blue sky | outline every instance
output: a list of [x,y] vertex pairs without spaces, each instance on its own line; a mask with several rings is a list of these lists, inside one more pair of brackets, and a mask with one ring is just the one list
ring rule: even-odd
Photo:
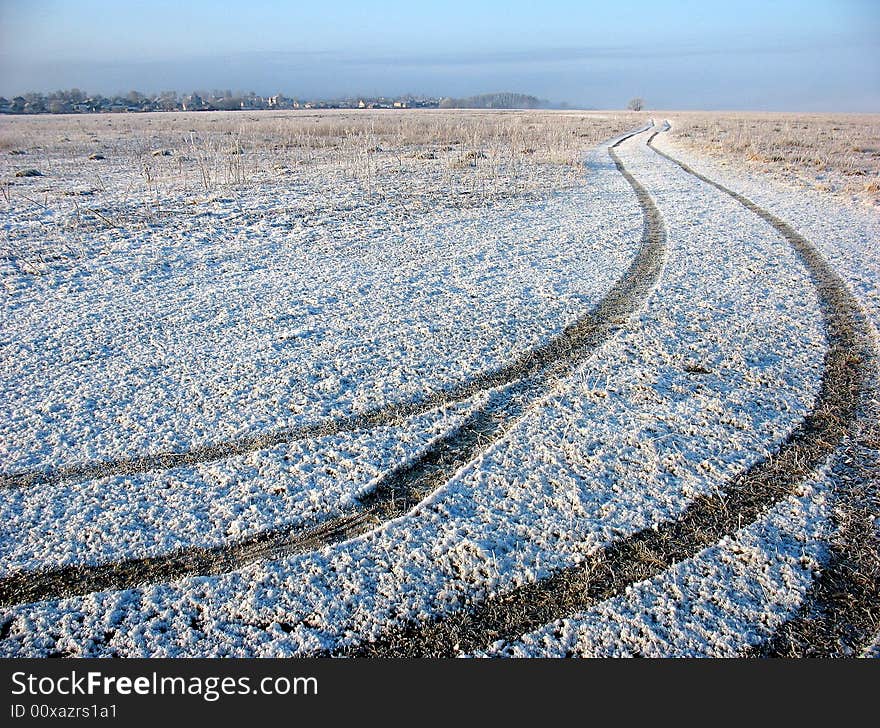
[[500,90],[520,91],[582,107],[619,108],[633,95],[644,96],[652,108],[697,108],[880,111],[880,0],[688,2],[683,0],[611,2],[519,2],[458,2],[327,2],[209,1],[0,0],[0,95],[74,87],[100,93],[225,88],[305,96],[412,93],[461,95]]

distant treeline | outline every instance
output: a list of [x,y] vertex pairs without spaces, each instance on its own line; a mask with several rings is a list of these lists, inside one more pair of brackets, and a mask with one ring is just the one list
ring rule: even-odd
[[421,108],[472,109],[528,109],[551,108],[551,104],[534,96],[517,93],[490,93],[459,99],[406,95],[394,97],[382,97],[364,96],[333,100],[303,99],[289,97],[281,93],[270,96],[261,96],[252,91],[244,93],[229,90],[197,91],[181,95],[174,91],[148,95],[134,90],[127,94],[107,97],[99,94],[89,94],[79,89],[53,91],[47,94],[30,92],[10,99],[0,96],[0,114],[58,114],[81,113],[232,110],[284,109],[398,109]]
[[226,90],[198,91],[181,95],[174,91],[149,95],[133,90],[127,94],[108,97],[98,94],[90,94],[76,88],[68,90],[59,90],[47,94],[30,92],[10,99],[0,96],[0,113],[17,114],[50,114],[128,112],[288,109],[388,109],[437,108],[440,98],[408,95],[393,97],[379,97],[367,96],[330,100],[292,98],[280,93],[269,96],[262,96],[255,93]]
[[461,99],[443,98],[440,102],[440,108],[483,109],[536,109],[549,107],[550,103],[534,96],[518,93],[502,92],[477,95]]

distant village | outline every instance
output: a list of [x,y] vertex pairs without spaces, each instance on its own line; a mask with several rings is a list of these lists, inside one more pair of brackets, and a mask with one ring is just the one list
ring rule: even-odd
[[176,92],[166,92],[156,95],[146,95],[134,90],[123,96],[90,95],[76,88],[71,90],[48,93],[29,93],[9,99],[0,96],[0,114],[54,114],[144,112],[285,109],[383,109],[450,108],[523,109],[548,108],[549,103],[533,96],[510,92],[483,94],[462,99],[406,95],[398,97],[371,97],[365,96],[331,100],[307,100],[283,95],[261,96],[253,92],[243,93],[217,90],[180,95]]
[[289,97],[282,94],[263,96],[251,92],[246,94],[235,94],[229,91],[197,92],[186,95],[179,95],[175,92],[167,92],[152,96],[133,91],[124,96],[107,97],[100,95],[88,95],[77,89],[46,94],[30,93],[9,99],[0,96],[0,113],[15,114],[47,114],[141,112],[282,109],[384,109],[439,108],[445,99],[407,95],[393,98],[381,97],[361,97],[332,100],[307,100]]

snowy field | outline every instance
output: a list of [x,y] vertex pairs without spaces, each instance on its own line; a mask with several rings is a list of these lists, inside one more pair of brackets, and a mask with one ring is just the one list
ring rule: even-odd
[[583,656],[875,655],[880,629],[878,328],[880,324],[880,219],[876,207],[786,185],[731,159],[721,162],[675,136],[677,120],[626,113],[458,112],[119,115],[0,120],[3,243],[0,414],[0,656],[268,656],[341,655]]

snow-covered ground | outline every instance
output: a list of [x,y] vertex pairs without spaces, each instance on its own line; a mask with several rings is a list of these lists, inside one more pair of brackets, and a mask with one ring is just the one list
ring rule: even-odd
[[397,401],[404,402],[497,368],[517,354],[534,347],[596,302],[615,280],[634,253],[642,220],[627,185],[611,168],[601,184],[535,202],[507,201],[486,209],[442,210],[387,228],[380,208],[367,226],[351,225],[344,217],[316,227],[280,215],[233,227],[222,214],[195,220],[187,218],[114,241],[114,251],[41,276],[4,271],[14,282],[4,293],[2,354],[4,361],[0,391],[4,470],[8,471],[188,447],[232,439],[257,430],[300,425]]
[[[42,276],[17,275],[4,300],[2,396],[3,467],[5,473],[225,443],[251,433],[310,424],[425,397],[497,369],[522,352],[538,346],[596,304],[630,262],[640,239],[641,216],[632,191],[604,153],[592,166],[589,184],[536,202],[504,201],[485,209],[439,210],[385,230],[383,209],[376,209],[366,229],[341,216],[318,228],[278,217],[231,230],[223,214],[195,222],[188,219],[115,242],[114,253]],[[271,526],[337,512],[383,471],[415,454],[434,435],[457,424],[456,409],[447,408],[374,433],[360,432],[262,449],[228,460],[172,470],[12,489],[2,501],[3,571],[158,552],[174,546],[215,544]],[[297,202],[296,191],[280,202],[293,210]],[[48,535],[39,524],[56,523]]]
[[[314,226],[277,216],[230,225],[231,209],[114,239],[110,253],[36,276],[7,268],[3,312],[3,474],[235,441],[252,432],[300,426],[449,389],[544,343],[599,302],[626,270],[640,243],[643,216],[632,189],[609,158],[606,145],[589,154],[582,186],[523,201],[515,196],[485,206],[429,212],[386,226],[381,208],[354,227],[344,214]],[[814,283],[784,238],[738,203],[654,154],[642,133],[616,148],[621,161],[659,208],[666,234],[664,270],[643,308],[590,357],[414,510],[362,536],[319,551],[252,564],[230,573],[6,608],[0,655],[294,655],[358,644],[408,620],[435,617],[567,567],[622,537],[676,518],[700,494],[712,494],[775,448],[807,414],[817,395],[826,345]],[[0,490],[2,573],[163,553],[175,547],[221,544],[268,528],[336,515],[393,466],[411,459],[483,402],[480,394],[390,425],[302,440],[170,470],[32,484]],[[820,473],[752,525],[600,605],[478,654],[735,654],[769,634],[800,605],[827,550],[830,481]],[[877,314],[878,262],[865,243],[877,220],[849,223],[851,211],[828,207],[807,217],[784,196],[726,170],[720,180],[794,223],[842,269],[865,304]],[[270,204],[252,189],[248,209]]]

